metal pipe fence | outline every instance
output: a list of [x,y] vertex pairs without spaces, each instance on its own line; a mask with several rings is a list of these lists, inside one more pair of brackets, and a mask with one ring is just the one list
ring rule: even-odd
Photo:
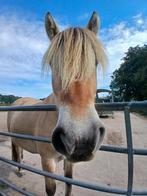
[[[34,173],[58,180],[64,182],[85,188],[97,191],[129,196],[134,195],[145,195],[147,196],[147,189],[145,190],[133,190],[133,178],[134,170],[133,163],[134,155],[138,155],[147,156],[147,149],[137,149],[133,148],[133,144],[132,133],[131,125],[130,112],[133,112],[142,110],[147,111],[147,101],[142,101],[144,102],[132,102],[112,103],[96,104],[95,106],[98,111],[124,111],[124,115],[126,131],[127,148],[123,147],[108,146],[102,145],[100,149],[102,151],[127,154],[128,156],[128,178],[127,189],[113,188],[114,187],[111,188],[107,186],[101,186],[82,181],[80,181],[72,179],[62,176],[48,172],[39,170],[29,166],[12,161],[4,157],[0,156],[0,161],[2,161],[6,163],[29,171]],[[0,111],[56,111],[57,107],[54,105],[38,105],[36,106],[2,106],[0,107]],[[23,134],[9,133],[2,131],[0,131],[0,135],[19,138],[22,139],[33,140],[35,141],[51,143],[51,138],[49,138],[38,136],[27,135]],[[29,196],[35,194],[25,191],[22,189],[4,179],[0,178],[0,182],[5,184],[12,188],[13,189],[25,195]]]

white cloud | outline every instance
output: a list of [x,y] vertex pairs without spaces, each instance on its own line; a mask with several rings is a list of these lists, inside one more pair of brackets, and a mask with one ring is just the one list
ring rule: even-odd
[[[8,13],[0,12],[0,72],[0,93],[5,94],[15,94],[21,96],[46,97],[51,91],[51,79],[50,75],[46,78],[41,77],[41,66],[42,58],[49,44],[49,40],[46,35],[44,27],[44,21],[37,21],[31,18],[30,14],[30,20],[25,18],[20,14],[18,15],[15,13]],[[61,25],[59,19],[58,21],[60,30],[67,28],[67,25]]]
[[144,24],[144,20],[142,14],[142,13],[138,14],[137,15],[133,17],[135,23],[139,25],[140,25]]
[[[21,16],[21,17],[15,14],[8,14],[0,13],[0,73],[0,93],[7,94],[15,94],[21,96],[26,96],[41,97],[46,96],[51,92],[51,88],[48,86],[51,86],[50,75],[47,80],[41,76],[41,66],[42,58],[49,44],[49,41],[46,35],[44,28],[44,21],[37,21],[27,20]],[[59,25],[62,30],[67,26]]]
[[[51,91],[51,83],[50,76],[46,80],[41,77],[41,63],[43,55],[48,46],[49,42],[44,29],[44,22],[42,21],[29,20],[14,14],[7,14],[0,13],[0,79],[0,93],[7,94],[13,94],[21,96],[44,97],[48,95]],[[141,14],[132,18],[133,24],[134,26],[126,24],[128,22],[122,22],[112,27],[101,31],[101,37],[107,50],[110,64],[109,69],[107,75],[103,81],[102,76],[98,77],[100,78],[99,82],[101,87],[109,86],[110,81],[110,77],[112,73],[115,69],[119,67],[121,60],[124,56],[130,46],[142,45],[147,43],[147,20]],[[60,25],[60,21],[58,21],[61,30],[65,29],[69,25]],[[88,17],[87,13],[84,14],[83,17]],[[137,20],[142,21],[142,24],[137,22]]]
[[78,19],[80,21],[82,21],[88,19],[90,16],[91,15],[87,12],[83,13],[82,15],[78,16],[77,20]]
[[[138,45],[142,46],[145,44],[147,44],[147,19],[142,17],[142,15],[137,15],[139,16],[133,17],[133,21],[135,18],[135,23],[132,23],[131,26],[126,22],[120,22],[122,23],[116,25],[111,28],[107,29],[103,29],[101,33],[101,37],[103,41],[108,53],[109,63],[108,72],[105,79],[100,78],[99,82],[101,86],[105,87],[106,86],[108,87],[110,83],[111,79],[112,72],[119,67],[122,62],[122,58],[124,57],[126,52],[128,51],[129,47],[134,47]],[[141,23],[143,24],[142,27],[138,26],[138,22],[136,25],[136,19],[138,19],[143,22]]]

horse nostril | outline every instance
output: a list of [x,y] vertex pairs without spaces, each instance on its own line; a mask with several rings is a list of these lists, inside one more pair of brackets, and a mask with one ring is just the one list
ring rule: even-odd
[[99,129],[100,133],[99,142],[98,141],[98,146],[100,146],[104,138],[105,132],[105,128],[104,127],[100,127]]
[[100,131],[100,135],[103,136],[105,132],[105,128],[104,127],[100,127],[99,129]]
[[64,155],[68,155],[66,154],[70,155],[73,151],[74,149],[74,145],[72,137],[71,139],[67,134],[66,135],[64,129],[59,127],[60,128],[57,128],[55,129],[52,137],[52,141],[53,145],[58,152]]
[[65,151],[65,147],[61,139],[61,134],[64,134],[64,130],[61,128],[56,128],[54,131],[53,135],[52,136],[52,143],[55,148],[58,152],[62,153],[62,151]]

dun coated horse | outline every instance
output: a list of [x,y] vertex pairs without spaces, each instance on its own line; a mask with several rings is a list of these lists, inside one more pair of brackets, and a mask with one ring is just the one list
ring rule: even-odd
[[[64,159],[64,172],[66,177],[72,178],[73,166],[75,162],[86,161],[91,160],[100,146],[104,137],[105,129],[99,118],[94,105],[96,90],[96,82],[97,78],[96,74],[97,64],[100,64],[103,69],[106,67],[106,55],[102,44],[97,36],[96,36],[99,29],[99,19],[95,11],[92,15],[86,28],[69,28],[61,32],[59,30],[53,18],[50,13],[47,13],[45,19],[45,26],[47,34],[51,42],[49,47],[46,52],[43,59],[43,70],[46,71],[50,68],[52,73],[52,81],[53,93],[43,101],[37,100],[33,98],[22,98],[15,101],[13,105],[26,105],[49,104],[57,104],[58,111],[53,111],[21,112],[16,111],[8,113],[8,128],[10,132],[34,135],[35,136],[44,136],[52,139],[52,144],[45,143],[27,140],[12,138],[12,159],[20,163],[22,156],[22,150],[24,149],[32,153],[37,153],[41,155],[42,166],[43,170],[54,173],[56,169],[56,165],[60,160]],[[45,177],[46,191],[48,196],[54,196],[56,189],[56,185],[55,180]],[[71,184],[66,184],[65,196],[71,196]]]

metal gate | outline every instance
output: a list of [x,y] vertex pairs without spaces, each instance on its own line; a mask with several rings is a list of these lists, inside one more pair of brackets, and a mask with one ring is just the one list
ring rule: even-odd
[[[145,195],[147,196],[147,189],[139,191],[140,190],[133,190],[133,169],[134,169],[133,165],[133,161],[134,155],[141,155],[146,156],[147,154],[147,149],[137,149],[133,148],[132,132],[131,125],[130,112],[134,112],[142,110],[147,111],[147,101],[142,101],[144,102],[130,102],[114,103],[96,104],[95,106],[98,111],[123,111],[124,113],[126,132],[127,148],[122,147],[106,146],[102,145],[100,149],[102,151],[104,151],[116,153],[123,153],[128,155],[128,180],[127,189],[113,188],[111,188],[107,186],[100,186],[98,185],[72,179],[62,176],[44,171],[22,164],[12,161],[4,157],[0,156],[0,161],[2,161],[6,163],[35,173],[41,175],[57,180],[85,188],[97,191],[129,196],[134,195]],[[57,110],[56,106],[54,105],[39,105],[35,106],[2,106],[0,107],[0,111],[53,111]],[[19,138],[24,139],[33,140],[43,142],[52,143],[50,142],[52,141],[45,137],[40,137],[28,135],[11,133],[4,132],[0,131],[0,135]],[[5,179],[0,178],[0,182],[5,184],[24,195],[31,196],[35,194],[26,191],[12,184]]]

